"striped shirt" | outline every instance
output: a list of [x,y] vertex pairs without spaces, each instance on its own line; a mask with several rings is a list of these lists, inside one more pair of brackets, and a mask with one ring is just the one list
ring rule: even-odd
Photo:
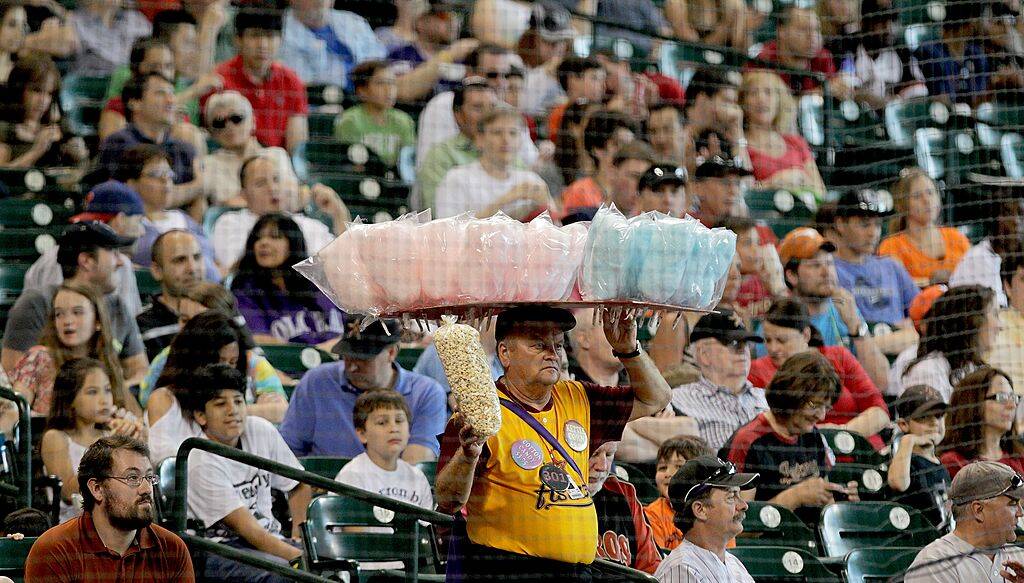
[[701,434],[713,451],[718,451],[738,428],[746,424],[760,413],[768,410],[764,389],[754,387],[748,380],[738,394],[725,387],[717,386],[703,377],[699,381],[677,387],[672,390],[672,405],[683,414],[696,420]]
[[918,554],[905,576],[905,583],[1004,583],[1004,579],[1000,574],[1005,560],[1024,562],[1024,550],[1014,546],[1003,546],[996,550],[995,555],[991,557],[959,537],[954,533],[947,534],[924,547]]
[[754,583],[754,580],[740,561],[730,553],[725,552],[725,562],[711,551],[698,546],[686,539],[665,559],[661,563],[654,576],[661,583]]

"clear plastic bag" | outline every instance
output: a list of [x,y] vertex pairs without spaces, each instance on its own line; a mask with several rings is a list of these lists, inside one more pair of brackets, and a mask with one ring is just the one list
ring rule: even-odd
[[699,222],[691,217],[680,219],[657,213],[650,218],[650,236],[646,238],[645,244],[638,259],[640,263],[637,280],[638,299],[656,303],[669,303],[682,283],[687,264],[692,254],[697,237],[697,229]]
[[526,259],[524,263],[523,275],[518,286],[517,301],[559,301],[565,299],[571,286],[572,277],[576,266],[570,263],[571,259],[573,232],[554,226],[548,214],[543,213],[525,225],[524,240]]
[[694,248],[686,267],[681,285],[671,301],[674,304],[697,309],[713,309],[721,298],[729,268],[735,253],[736,235],[723,228],[709,229],[700,225]]
[[628,245],[633,226],[614,205],[607,207],[603,206],[598,210],[591,224],[581,269],[580,290],[583,299],[590,301],[614,300],[623,297],[625,274],[630,259]]
[[422,258],[420,272],[424,306],[437,306],[453,304],[459,302],[462,279],[466,276],[463,255],[466,245],[466,224],[471,219],[467,213],[459,216],[430,221],[420,226],[422,246],[420,253]]
[[461,299],[468,302],[505,302],[514,301],[517,293],[525,259],[524,240],[524,225],[500,212],[486,219],[467,222],[463,260],[465,267],[461,282]]
[[417,307],[420,303],[422,292],[420,272],[422,247],[422,233],[419,229],[419,220],[416,214],[407,214],[393,221],[369,225],[358,231],[356,239],[360,256],[373,282],[384,291],[386,311],[390,312]]
[[359,223],[353,223],[348,226],[347,230],[313,256],[294,266],[296,270],[312,281],[335,305],[346,312],[379,315],[386,309],[386,301],[383,291],[372,279],[360,254],[358,241],[361,231],[369,226]]

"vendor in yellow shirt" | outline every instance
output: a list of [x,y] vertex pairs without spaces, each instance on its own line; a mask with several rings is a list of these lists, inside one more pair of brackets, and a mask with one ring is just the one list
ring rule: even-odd
[[455,582],[487,580],[500,573],[503,581],[590,581],[590,568],[597,546],[597,517],[587,487],[590,454],[605,442],[619,440],[626,422],[661,411],[670,400],[670,388],[651,359],[640,348],[635,320],[605,321],[605,335],[629,375],[629,386],[607,387],[560,379],[560,353],[564,348],[564,333],[576,326],[575,316],[568,310],[545,307],[519,307],[499,314],[495,329],[497,355],[506,373],[497,383],[502,404],[502,428],[496,436],[482,439],[458,412],[451,418],[443,437],[435,488],[438,511],[455,514],[458,519],[450,550],[446,581]]

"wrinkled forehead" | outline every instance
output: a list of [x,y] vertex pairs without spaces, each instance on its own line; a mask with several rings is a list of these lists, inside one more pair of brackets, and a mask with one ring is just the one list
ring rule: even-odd
[[526,341],[564,342],[564,334],[559,326],[554,323],[548,322],[521,322],[515,324],[507,335],[506,340],[516,339]]

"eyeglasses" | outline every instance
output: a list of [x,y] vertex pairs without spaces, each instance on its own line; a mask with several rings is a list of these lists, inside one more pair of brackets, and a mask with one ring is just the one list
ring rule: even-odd
[[213,119],[210,124],[212,129],[221,130],[225,128],[229,122],[235,125],[239,125],[247,118],[240,114],[233,114],[225,117]]
[[161,171],[147,172],[142,174],[143,177],[158,180],[164,181],[168,180],[173,181],[177,175],[171,170]]
[[803,409],[810,411],[822,410],[827,412],[829,407],[829,403],[825,402],[817,402],[809,401],[803,404]]
[[718,468],[714,473],[706,478],[701,482],[695,485],[689,489],[684,497],[683,502],[685,503],[689,501],[696,491],[709,486],[709,482],[720,480],[722,478],[735,474],[737,470],[732,462],[722,462],[723,465]]
[[997,393],[997,394],[986,396],[985,401],[994,401],[999,404],[1013,403],[1014,405],[1018,405],[1021,399],[1021,395],[1014,393]]
[[113,479],[122,482],[131,488],[137,488],[142,485],[143,482],[147,482],[151,485],[156,485],[159,481],[159,477],[153,474],[148,474],[141,476],[133,474],[125,477],[113,476],[100,476],[101,479]]

